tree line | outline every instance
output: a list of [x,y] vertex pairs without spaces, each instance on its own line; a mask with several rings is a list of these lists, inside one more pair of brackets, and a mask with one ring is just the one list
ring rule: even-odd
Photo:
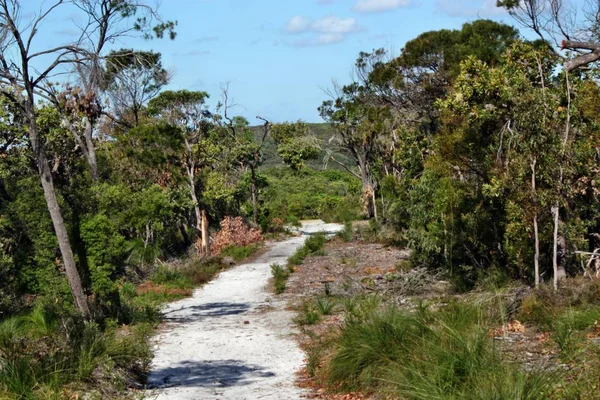
[[[158,52],[110,48],[112,42],[134,36],[155,39],[176,39],[176,22],[162,20],[157,9],[140,0],[57,0],[44,5],[37,13],[26,12],[18,0],[1,0],[0,5],[0,213],[0,312],[17,312],[27,294],[41,296],[73,307],[88,318],[120,316],[119,285],[124,276],[139,275],[155,260],[194,251],[208,256],[210,226],[226,215],[239,215],[243,204],[251,203],[250,220],[259,224],[258,196],[265,179],[259,173],[265,140],[274,140],[283,159],[296,169],[317,150],[310,136],[295,133],[308,130],[304,123],[273,124],[261,116],[261,133],[256,135],[245,118],[234,114],[227,87],[214,111],[205,104],[210,94],[202,91],[164,90],[170,79]],[[68,13],[84,23],[78,26],[78,34],[53,47],[39,48],[39,39],[47,27],[48,21],[59,13]]]
[[[334,85],[319,110],[322,116],[335,130],[338,145],[356,164],[349,171],[362,182],[362,205],[366,216],[394,227],[411,249],[413,264],[446,270],[467,290],[482,280],[522,279],[538,286],[541,280],[558,282],[564,276],[584,273],[591,278],[600,246],[600,210],[598,181],[600,169],[599,95],[597,60],[597,3],[587,8],[587,18],[570,25],[567,5],[560,1],[527,0],[500,3],[518,21],[538,35],[536,40],[525,40],[514,27],[489,20],[479,20],[463,25],[461,29],[425,32],[407,43],[398,56],[392,56],[382,49],[360,53],[353,70],[353,81],[344,85]],[[336,163],[336,153],[332,152],[329,158]],[[562,42],[550,35],[564,36]]]

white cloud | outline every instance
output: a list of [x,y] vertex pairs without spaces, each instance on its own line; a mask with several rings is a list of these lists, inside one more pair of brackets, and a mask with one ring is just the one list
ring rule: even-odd
[[315,20],[312,24],[312,31],[325,34],[346,34],[359,31],[361,29],[356,20],[352,18],[326,17],[321,19]]
[[343,34],[331,33],[326,33],[328,34],[324,34],[317,36],[316,40],[316,44],[322,45],[326,45],[333,44],[341,42],[346,38]]
[[287,23],[285,27],[286,32],[291,33],[302,33],[308,31],[311,25],[311,21],[305,17],[299,16],[293,16]]
[[496,6],[496,0],[436,0],[436,10],[453,17],[471,17],[486,18],[503,16],[507,14],[506,10]]
[[346,39],[347,35],[362,31],[363,29],[354,18],[342,18],[334,16],[323,17],[319,19],[313,20],[300,16],[293,16],[286,24],[284,30],[290,34],[309,34],[310,36],[291,42],[294,47],[304,47],[320,45],[328,45],[342,42]]
[[362,13],[382,12],[396,9],[410,5],[410,0],[357,0],[353,8],[354,11]]

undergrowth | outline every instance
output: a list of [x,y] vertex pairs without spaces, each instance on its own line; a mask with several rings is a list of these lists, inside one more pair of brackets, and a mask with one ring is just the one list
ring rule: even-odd
[[4,320],[0,324],[0,399],[12,400],[57,399],[79,399],[84,392],[88,398],[114,399],[123,397],[132,381],[144,382],[152,355],[148,342],[161,317],[159,309],[160,304],[190,295],[193,288],[210,280],[223,268],[218,259],[204,260],[191,259],[174,265],[159,265],[144,283],[138,286],[130,282],[123,283],[119,288],[121,311],[119,320],[107,319],[94,322],[85,320],[80,316],[53,303],[38,301],[30,311]]
[[296,250],[288,259],[286,268],[276,264],[272,265],[271,268],[273,279],[274,290],[276,294],[282,294],[286,289],[288,277],[294,272],[295,266],[301,265],[305,258],[310,255],[318,255],[322,254],[324,245],[326,241],[326,235],[323,233],[317,233],[310,236],[305,240],[304,245]]
[[[420,306],[416,312],[409,313],[391,305],[380,307],[381,300],[375,296],[368,296],[345,304],[346,314],[345,321],[338,335],[329,340],[330,358],[321,369],[315,368],[322,361],[310,359],[312,372],[319,375],[331,390],[375,392],[405,399],[547,399],[553,389],[554,374],[547,371],[534,371],[526,372],[502,359],[494,348],[492,340],[488,336],[487,312],[474,305],[456,303],[435,312]],[[321,355],[325,353],[321,345],[317,345],[318,350],[308,355]]]

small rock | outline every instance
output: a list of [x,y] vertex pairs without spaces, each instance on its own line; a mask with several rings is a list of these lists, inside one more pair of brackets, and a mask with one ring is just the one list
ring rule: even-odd
[[251,322],[247,321],[242,322],[246,325],[251,324],[249,323]]

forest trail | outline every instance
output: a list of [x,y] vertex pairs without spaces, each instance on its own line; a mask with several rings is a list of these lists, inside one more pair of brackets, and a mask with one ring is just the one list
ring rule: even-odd
[[287,399],[301,399],[306,392],[295,386],[296,373],[303,365],[304,354],[293,338],[293,312],[286,309],[286,302],[279,300],[268,290],[267,283],[271,276],[270,265],[274,263],[285,265],[287,258],[302,246],[308,234],[320,231],[332,233],[342,229],[341,225],[324,223],[320,221],[305,221],[299,230],[304,235],[268,245],[268,251],[254,262],[240,265],[222,273],[215,280],[196,290],[192,297],[169,304],[163,311],[167,327],[155,337],[154,357],[148,383],[153,389],[146,392],[146,398],[161,400],[183,400],[218,399],[222,400]]

